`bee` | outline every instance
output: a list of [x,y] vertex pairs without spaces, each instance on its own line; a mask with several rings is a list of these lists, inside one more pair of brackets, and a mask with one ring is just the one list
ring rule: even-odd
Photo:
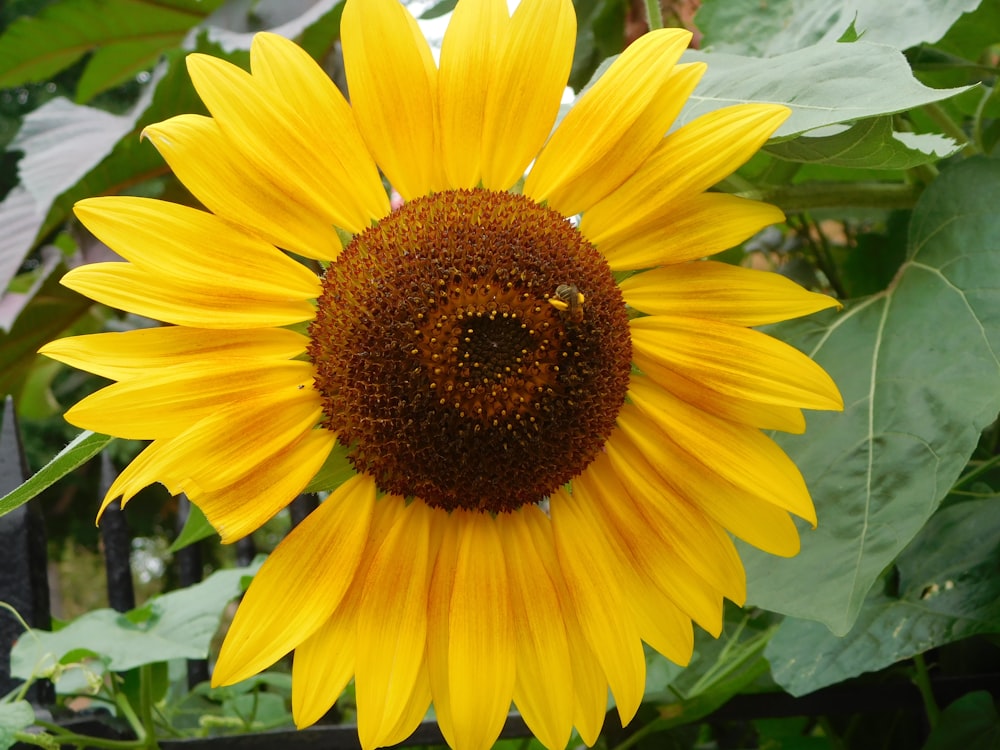
[[554,295],[548,299],[549,303],[558,310],[567,314],[570,320],[574,322],[579,322],[583,320],[584,314],[583,309],[585,298],[578,288],[575,284],[560,284],[556,289]]

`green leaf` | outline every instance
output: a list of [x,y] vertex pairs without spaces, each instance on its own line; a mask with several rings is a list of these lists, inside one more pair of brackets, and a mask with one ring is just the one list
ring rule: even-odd
[[793,559],[777,559],[747,548],[744,557],[748,571],[749,600],[767,609],[823,622],[838,635],[849,631],[872,584],[924,525],[964,468],[984,427],[993,421],[1000,410],[1000,256],[1000,215],[996,210],[994,188],[1000,181],[1000,161],[977,157],[945,170],[920,198],[910,221],[908,259],[886,292],[852,303],[840,313],[821,314],[771,328],[772,332],[816,359],[839,384],[846,407],[844,413],[811,413],[807,434],[776,438],[801,469],[816,503],[820,526],[804,533],[801,553]]
[[939,721],[922,750],[953,750],[958,747],[964,750],[996,750],[1000,745],[1000,719],[992,695],[985,691],[977,691],[963,696],[952,703],[941,713]]
[[170,546],[167,552],[174,553],[190,545],[215,534],[216,531],[198,506],[191,504],[189,512],[181,532]]
[[0,703],[0,750],[8,750],[17,742],[16,733],[23,731],[34,723],[35,718],[33,709],[28,701],[18,700],[8,703]]
[[[114,115],[98,109],[74,104],[63,98],[53,99],[25,117],[18,134],[10,145],[10,149],[23,151],[24,155],[18,165],[20,183],[0,205],[0,226],[13,228],[12,235],[5,230],[4,242],[0,247],[0,289],[5,289],[37,237],[47,225],[43,221],[57,197],[75,185],[90,172],[112,151],[119,140],[134,130],[137,119],[149,106],[158,82],[162,77],[162,70],[147,87],[134,106],[124,115]],[[66,217],[61,215],[57,225]]]
[[962,14],[974,10],[982,0],[906,0],[891,3],[884,0],[849,0],[833,4],[825,0],[773,0],[763,3],[758,0],[705,0],[695,19],[705,38],[704,49],[767,56],[776,55],[822,42],[834,42],[852,27],[864,42],[883,44],[900,50],[941,39]]
[[898,51],[883,45],[862,42],[847,44],[827,42],[771,58],[757,58],[734,55],[687,51],[681,59],[685,62],[703,61],[709,68],[676,122],[681,125],[704,113],[729,105],[747,102],[768,102],[784,104],[793,111],[775,135],[784,138],[819,127],[899,112],[951,97],[969,88],[932,89],[915,80],[905,57]]
[[773,156],[788,161],[863,169],[904,170],[943,159],[957,152],[961,147],[949,138],[934,134],[895,133],[892,129],[891,117],[878,117],[861,121],[849,128],[833,135],[818,137],[803,137],[769,146],[765,150]]
[[61,451],[47,464],[18,488],[0,498],[0,517],[25,503],[94,456],[115,438],[88,431],[84,431]]
[[123,614],[110,609],[100,609],[86,613],[56,632],[33,630],[19,638],[11,653],[11,674],[21,680],[55,667],[63,655],[75,649],[85,649],[98,653],[108,670],[125,671],[139,666],[179,658],[198,659],[207,658],[211,641],[217,632],[225,605],[241,592],[243,579],[257,571],[259,563],[248,567],[216,572],[201,583],[154,598],[140,609]]
[[347,457],[348,449],[337,443],[332,450],[330,455],[321,468],[303,491],[305,493],[312,493],[322,491],[327,491],[335,489],[356,474],[353,467]]
[[38,348],[57,336],[85,313],[91,306],[91,301],[58,283],[65,267],[60,265],[44,282],[27,305],[20,313],[8,332],[0,334],[0,393],[19,396],[23,383],[34,363]]
[[189,29],[202,20],[202,14],[168,8],[152,0],[65,0],[48,6],[38,16],[23,16],[10,25],[0,38],[0,89],[48,79],[77,60],[88,51],[101,46],[112,51],[119,44],[134,45],[139,42],[147,47],[147,58],[154,62],[158,54],[154,50],[163,51],[177,46]]
[[995,574],[1000,567],[1000,550],[995,543],[1000,536],[999,497],[964,502],[939,510],[898,559],[898,592],[875,589],[870,593],[853,628],[843,637],[837,638],[821,623],[798,619],[785,619],[766,651],[767,658],[771,662],[774,679],[790,693],[800,695],[888,665],[960,639],[982,633],[1000,633],[1000,581]]
[[457,0],[440,0],[422,13],[419,17],[422,20],[429,20],[441,17],[453,11],[457,4]]

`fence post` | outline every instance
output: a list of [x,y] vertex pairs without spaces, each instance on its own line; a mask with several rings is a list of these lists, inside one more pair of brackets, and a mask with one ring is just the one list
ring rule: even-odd
[[[13,607],[30,626],[47,629],[51,627],[45,527],[37,502],[29,502],[0,518],[0,599]],[[29,473],[15,417],[13,398],[6,396],[0,428],[0,495],[5,495],[23,483]],[[23,632],[21,624],[6,610],[0,610],[0,695],[7,693],[21,683],[10,676],[10,649]],[[38,681],[27,697],[35,703],[50,704],[55,700],[51,682]]]

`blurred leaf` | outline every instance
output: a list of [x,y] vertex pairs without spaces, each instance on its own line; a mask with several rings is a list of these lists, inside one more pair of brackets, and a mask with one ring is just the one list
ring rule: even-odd
[[[43,224],[48,208],[42,207],[24,187],[19,185],[13,188],[0,204],[0,224],[3,228],[3,236],[0,242],[0,294],[5,290],[18,273],[26,254],[36,239]],[[5,318],[5,326],[9,326],[10,320]]]
[[978,157],[949,168],[924,192],[913,212],[909,234],[909,258],[886,292],[849,304],[843,312],[817,315],[771,328],[772,332],[815,358],[835,379],[844,395],[845,412],[810,414],[807,435],[776,438],[802,470],[816,503],[820,526],[803,534],[802,552],[793,559],[778,559],[745,547],[750,601],[770,610],[823,622],[838,635],[850,631],[871,585],[923,526],[966,465],[984,429],[1000,411],[1000,253],[1000,214],[996,212],[994,189],[1000,182],[1000,162]]
[[337,442],[324,464],[303,491],[305,493],[312,493],[322,491],[327,491],[335,489],[356,474],[347,456],[348,449]]
[[785,619],[765,653],[771,663],[774,679],[793,695],[800,695],[884,667],[917,654],[975,634],[1000,632],[1000,580],[995,573],[1000,567],[1000,496],[961,503],[939,510],[898,559],[898,594],[877,589],[870,593],[853,628],[843,637],[836,637],[821,623],[798,619]]
[[1000,0],[982,0],[977,9],[960,17],[950,28],[945,36],[934,44],[935,48],[969,60],[977,60],[984,49],[1000,40]]
[[115,438],[87,431],[83,431],[61,451],[46,465],[20,486],[0,499],[0,516],[13,510],[31,499],[64,476],[89,460],[111,442]]
[[923,750],[953,750],[958,747],[964,750],[996,750],[1000,745],[1000,719],[992,695],[984,690],[964,695],[951,704],[941,713],[938,725],[934,727]]
[[[0,88],[19,86],[26,83],[45,80],[77,60],[88,51],[98,47],[108,50],[102,57],[115,57],[117,45],[122,45],[123,63],[134,66],[137,49],[142,48],[147,68],[154,63],[161,52],[179,44],[188,30],[202,20],[204,14],[169,8],[153,0],[64,0],[46,7],[38,16],[23,16],[10,25],[0,38]],[[111,86],[123,79],[114,80],[113,67],[104,58],[100,63],[100,71],[89,75],[88,89],[94,91]]]
[[205,516],[203,512],[198,506],[191,504],[183,529],[168,549],[168,553],[174,553],[196,542],[214,535],[216,531]]
[[457,4],[457,0],[440,0],[422,13],[419,17],[422,20],[429,20],[441,17],[453,11]]
[[758,0],[704,0],[695,20],[705,36],[704,49],[751,54],[766,57],[799,49],[822,42],[835,42],[852,26],[862,41],[887,45],[900,50],[941,39],[961,15],[976,8],[982,0],[904,0],[888,3],[883,0],[843,0],[835,4],[825,0],[770,0],[765,3]]
[[63,272],[59,271],[48,277],[38,292],[20,314],[8,333],[0,333],[0,393],[18,395],[23,380],[33,363],[38,347],[54,338],[88,310],[92,302],[81,295],[60,285],[58,280]]
[[950,139],[940,135],[893,132],[891,118],[878,117],[864,120],[841,132],[824,137],[802,137],[767,147],[766,151],[776,157],[788,161],[880,170],[903,170],[940,160],[957,152],[961,147]]
[[252,38],[259,31],[269,31],[295,40],[316,24],[323,23],[329,18],[329,14],[343,12],[338,7],[344,0],[320,0],[292,3],[287,0],[259,0],[253,4],[252,14],[243,14],[244,23],[238,24],[234,16],[226,18],[227,28],[217,25],[222,20],[218,13],[209,19],[205,27],[205,35],[209,42],[218,46],[223,52],[228,53],[250,49]]
[[21,183],[0,206],[0,223],[10,216],[14,229],[13,237],[6,235],[0,249],[0,289],[5,289],[39,234],[49,231],[64,220],[64,215],[53,225],[44,221],[57,197],[75,185],[109,154],[120,139],[135,128],[136,120],[148,108],[163,71],[147,87],[136,103],[125,115],[113,115],[98,109],[74,104],[63,98],[53,99],[25,117],[21,128],[9,148],[25,152],[18,166]]
[[764,657],[764,648],[772,633],[771,629],[761,631],[741,628],[734,635],[722,639],[713,647],[706,650],[699,649],[696,659],[671,686],[671,690],[647,696],[646,700],[657,702],[661,718],[643,728],[644,733],[668,729],[697,721],[718,708],[735,695],[743,691],[768,672],[769,666]]
[[8,703],[0,703],[0,750],[7,750],[13,747],[17,740],[15,735],[33,724],[35,719],[34,712],[29,702],[25,700],[19,700]]
[[906,258],[906,226],[909,216],[907,212],[893,212],[888,218],[884,233],[867,232],[859,234],[856,239],[856,247],[846,248],[846,257],[840,258],[838,263],[840,278],[849,298],[855,298],[880,292],[887,288]]
[[242,580],[256,571],[260,564],[216,572],[203,582],[153,598],[141,608],[122,614],[110,609],[99,609],[84,614],[56,632],[33,630],[21,636],[11,652],[11,675],[26,680],[33,672],[49,670],[70,650],[83,648],[97,653],[110,671],[124,671],[138,666],[179,658],[202,659],[207,657],[210,643],[217,631],[225,605],[242,591]]
[[785,137],[824,126],[899,112],[954,96],[968,88],[931,89],[916,80],[904,56],[891,47],[863,42],[852,43],[827,42],[778,56],[764,59],[726,54],[705,53],[688,50],[681,60],[685,62],[704,61],[709,68],[677,120],[678,127],[704,113],[729,105],[747,102],[770,102],[784,104],[792,109],[792,114],[774,135]]

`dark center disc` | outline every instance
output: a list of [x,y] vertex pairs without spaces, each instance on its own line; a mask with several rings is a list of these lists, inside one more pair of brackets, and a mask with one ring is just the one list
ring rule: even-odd
[[625,305],[606,261],[564,216],[523,196],[482,190],[444,192],[414,200],[356,237],[326,272],[308,351],[317,371],[316,386],[324,399],[325,427],[337,433],[358,471],[370,474],[384,492],[420,498],[432,506],[506,512],[539,500],[586,469],[610,435],[627,390],[632,353]]

